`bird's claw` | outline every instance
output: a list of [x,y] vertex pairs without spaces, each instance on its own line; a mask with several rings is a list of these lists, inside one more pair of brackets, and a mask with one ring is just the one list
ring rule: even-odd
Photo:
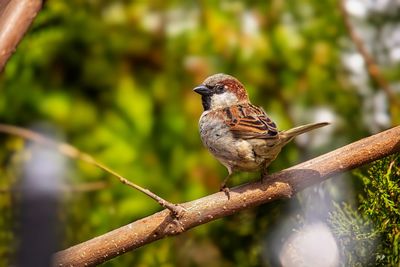
[[226,185],[222,185],[220,189],[220,192],[224,192],[225,194],[228,198],[229,200],[230,198],[230,190],[227,186],[226,188]]

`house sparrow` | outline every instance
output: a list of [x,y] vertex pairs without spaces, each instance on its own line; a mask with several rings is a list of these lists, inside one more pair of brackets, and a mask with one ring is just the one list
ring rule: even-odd
[[201,138],[203,143],[214,156],[228,169],[228,175],[221,185],[221,190],[227,190],[226,183],[229,177],[236,171],[255,171],[262,170],[262,178],[266,173],[266,169],[270,163],[274,160],[285,145],[298,135],[329,124],[325,122],[305,125],[283,131],[279,131],[276,125],[268,116],[262,108],[251,104],[247,93],[243,85],[235,78],[229,75],[223,74],[216,74],[209,77],[199,86],[193,89],[194,91],[202,96],[202,103],[204,110],[199,121],[199,127]]

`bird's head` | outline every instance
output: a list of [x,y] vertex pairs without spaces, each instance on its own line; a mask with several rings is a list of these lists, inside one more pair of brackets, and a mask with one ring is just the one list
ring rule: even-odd
[[202,96],[202,102],[204,110],[211,110],[223,108],[242,103],[250,102],[246,91],[244,87],[237,79],[232,76],[225,74],[219,73],[206,78],[204,82],[200,85],[193,89],[194,91]]

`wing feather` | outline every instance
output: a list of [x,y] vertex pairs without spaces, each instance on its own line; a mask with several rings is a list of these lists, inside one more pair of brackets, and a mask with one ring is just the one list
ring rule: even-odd
[[224,111],[226,119],[225,122],[230,128],[230,130],[236,137],[246,139],[267,139],[278,138],[278,131],[274,122],[273,123],[264,110],[260,107],[255,106],[251,104],[241,104],[237,105],[228,107],[230,108],[225,108]]

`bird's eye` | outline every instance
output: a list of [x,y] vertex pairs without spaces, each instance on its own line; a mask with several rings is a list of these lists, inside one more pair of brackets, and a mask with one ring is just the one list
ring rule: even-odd
[[214,88],[215,88],[215,93],[220,94],[224,92],[224,85],[220,84],[216,84]]

